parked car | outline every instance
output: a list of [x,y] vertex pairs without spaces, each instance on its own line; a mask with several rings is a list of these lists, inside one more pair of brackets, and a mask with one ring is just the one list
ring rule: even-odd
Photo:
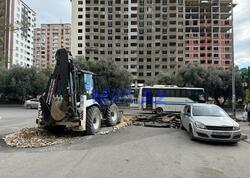
[[181,114],[181,127],[186,130],[190,135],[191,140],[199,139],[204,140],[223,141],[228,142],[232,142],[236,143],[240,141],[241,135],[241,130],[238,123],[233,120],[223,109],[216,105],[212,104],[203,104],[196,103],[192,104],[185,105],[183,112]]
[[27,100],[25,101],[24,106],[25,108],[29,109],[38,108],[39,103],[38,99],[34,98],[33,99]]

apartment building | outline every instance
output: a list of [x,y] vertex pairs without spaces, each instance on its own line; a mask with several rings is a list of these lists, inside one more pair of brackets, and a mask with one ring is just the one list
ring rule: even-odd
[[39,69],[49,68],[54,68],[55,64],[56,64],[55,55],[57,50],[61,48],[65,48],[70,51],[71,41],[71,24],[67,23],[64,24],[43,24],[42,23],[41,28],[36,28],[34,31],[34,53],[33,58],[34,66]]
[[186,63],[197,63],[201,64],[205,66],[216,66],[220,67],[229,68],[232,64],[232,54],[233,50],[232,37],[233,39],[232,30],[233,26],[232,17],[232,9],[234,5],[231,0],[208,0],[186,0],[186,4],[185,7],[186,11],[185,20],[185,38],[186,50],[185,57]]
[[5,7],[6,3],[5,5],[6,2],[4,1],[0,1],[0,65],[3,65],[4,63],[4,43],[5,29],[5,25],[4,27],[5,21]]
[[72,55],[77,56],[84,55],[86,60],[97,60],[104,59],[108,60],[112,59],[125,68],[134,76],[134,83],[143,83],[148,79],[153,79],[161,72],[169,70],[177,70],[182,66],[189,63],[199,63],[206,67],[212,65],[228,68],[231,64],[232,58],[232,25],[231,12],[232,0],[71,0],[72,4]]
[[5,0],[0,4],[4,6],[4,19],[4,21],[1,26],[2,26],[4,35],[3,41],[4,41],[3,49],[4,63],[7,68],[9,68],[13,65],[19,65],[25,67],[31,67],[33,64],[32,60],[33,58],[33,31],[36,24],[36,13],[27,5],[21,0]]

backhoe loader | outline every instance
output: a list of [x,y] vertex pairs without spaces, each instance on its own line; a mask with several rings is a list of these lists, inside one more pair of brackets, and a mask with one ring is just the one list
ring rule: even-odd
[[94,95],[95,83],[96,83],[95,74],[89,71],[79,70],[75,67],[71,53],[65,49],[59,49],[56,53],[56,65],[48,83],[46,90],[39,99],[40,103],[38,111],[38,118],[36,121],[39,127],[48,128],[50,129],[59,126],[66,127],[64,128],[80,131],[85,131],[89,134],[93,134],[97,133],[101,126],[102,120],[109,126],[115,126],[119,121],[119,114],[117,105],[110,100],[107,103],[107,97],[103,103],[102,100],[96,100]]

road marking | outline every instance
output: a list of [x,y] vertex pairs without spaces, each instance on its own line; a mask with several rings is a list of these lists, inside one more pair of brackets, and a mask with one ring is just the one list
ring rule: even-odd
[[0,117],[0,121],[2,119],[1,115]]

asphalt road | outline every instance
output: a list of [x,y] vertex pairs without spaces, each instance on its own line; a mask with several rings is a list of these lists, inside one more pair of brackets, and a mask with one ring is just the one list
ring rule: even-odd
[[11,106],[5,105],[0,105],[0,135],[1,135],[12,132],[21,128],[35,126],[35,121],[37,114],[37,110],[35,109],[29,110],[22,107],[24,106],[15,106],[9,105]]
[[[178,129],[154,128],[137,127],[132,126],[119,130],[118,132],[107,135],[102,135],[78,137],[66,144],[43,148],[31,149],[19,149],[7,147],[3,142],[0,142],[0,177],[44,177],[48,178],[61,177],[92,177],[101,178],[124,177],[135,178],[139,177],[176,178],[182,177],[187,178],[227,178],[250,178],[250,143],[242,142],[236,145],[220,144],[215,144],[200,142],[194,142],[190,140],[186,132]],[[0,116],[3,116],[0,120],[0,131],[1,135],[23,127],[33,126],[36,114],[36,110],[27,110],[20,108],[0,108]]]

